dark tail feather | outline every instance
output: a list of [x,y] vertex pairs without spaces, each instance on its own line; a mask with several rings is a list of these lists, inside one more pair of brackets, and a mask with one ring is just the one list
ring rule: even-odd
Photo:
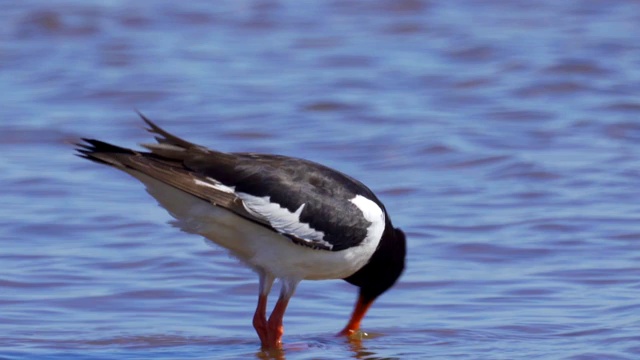
[[131,156],[152,156],[158,159],[165,159],[171,161],[179,161],[184,159],[188,152],[193,150],[205,153],[212,153],[204,147],[188,142],[165,131],[143,115],[142,113],[138,112],[139,115],[148,126],[147,131],[160,136],[155,137],[159,144],[142,144],[142,146],[150,150],[152,153],[142,152],[138,152],[130,149],[117,146],[99,140],[82,138],[82,142],[76,144],[77,156],[99,163],[105,164],[118,167],[126,167],[131,166]]
[[77,153],[75,155],[95,162],[110,165],[118,165],[114,155],[119,154],[134,155],[137,153],[130,149],[117,146],[101,141],[93,139],[81,138],[84,143],[80,142],[75,144]]
[[202,146],[197,145],[182,139],[169,133],[161,128],[146,117],[141,113],[137,111],[138,115],[142,118],[142,120],[150,127],[146,130],[154,134],[161,135],[154,138],[161,144],[167,144],[187,149],[194,148],[202,148]]

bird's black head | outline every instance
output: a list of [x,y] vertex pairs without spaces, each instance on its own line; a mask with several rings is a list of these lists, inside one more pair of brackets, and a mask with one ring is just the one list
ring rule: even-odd
[[406,237],[402,230],[393,227],[389,219],[387,218],[385,229],[378,247],[367,264],[354,274],[344,279],[348,282],[360,288],[360,296],[359,301],[368,304],[372,303],[377,297],[393,286],[404,270],[406,251]]
[[350,335],[357,331],[360,327],[360,323],[370,306],[377,297],[393,286],[404,270],[406,250],[406,238],[404,233],[399,229],[393,227],[387,216],[387,218],[384,231],[378,247],[367,264],[355,273],[344,279],[348,282],[359,287],[360,291],[353,313],[347,325],[339,334]]

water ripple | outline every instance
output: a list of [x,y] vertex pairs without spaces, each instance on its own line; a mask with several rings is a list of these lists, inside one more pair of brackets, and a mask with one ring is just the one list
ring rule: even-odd
[[[374,0],[369,2],[309,1],[302,6],[293,1],[147,2],[92,2],[65,0],[53,3],[35,0],[5,3],[0,14],[0,85],[3,95],[0,126],[0,183],[2,203],[0,221],[0,358],[23,359],[285,359],[450,359],[635,359],[640,351],[639,301],[640,144],[637,19],[638,1],[592,2],[525,1],[443,2],[416,0]],[[358,290],[344,281],[302,282],[285,317],[285,349],[277,352],[262,352],[251,323],[257,296],[257,276],[220,249],[166,224],[170,219],[132,178],[73,156],[70,144],[82,137],[94,137],[129,146],[150,140],[132,109],[139,109],[179,136],[225,151],[263,151],[303,157],[332,166],[368,184],[384,202],[394,223],[408,233],[408,264],[398,284],[374,303],[362,325],[364,332],[351,339],[333,337],[348,317]],[[276,303],[277,286],[269,303]]]

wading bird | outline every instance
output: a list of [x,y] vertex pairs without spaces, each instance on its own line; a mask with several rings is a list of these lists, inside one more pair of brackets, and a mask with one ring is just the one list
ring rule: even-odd
[[[253,322],[263,348],[279,348],[283,332],[283,317],[290,298],[301,280],[343,279],[359,288],[359,295],[350,320],[340,334],[350,335],[359,330],[360,322],[375,299],[394,284],[404,269],[406,246],[405,234],[399,229],[394,228],[385,208],[372,191],[360,182],[338,171],[307,160],[277,155],[250,153],[229,153],[212,150],[171,135],[140,114],[158,143],[141,145],[149,151],[138,151],[91,139],[83,139],[76,150],[81,157],[122,170],[141,181],[149,192],[175,219],[175,224],[185,232],[198,234],[223,247],[259,275],[259,294]],[[281,281],[280,295],[268,321],[266,315],[267,297],[276,278]]]

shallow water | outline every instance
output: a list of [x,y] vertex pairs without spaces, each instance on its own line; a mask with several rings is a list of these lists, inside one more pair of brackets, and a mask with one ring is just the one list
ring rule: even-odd
[[[334,358],[389,359],[636,359],[640,357],[640,72],[640,4],[636,1],[425,1],[413,0],[356,2],[294,1],[89,2],[29,0],[3,3],[0,15],[0,200],[0,359],[240,359],[253,358],[328,359]],[[131,177],[73,156],[69,142],[81,137],[94,137],[128,146],[150,141],[132,109],[139,109],[169,130],[196,142],[227,151],[260,151],[304,157],[335,167],[367,183],[384,201],[394,221],[409,234],[408,268],[398,285],[378,300],[363,323],[367,336],[349,341],[332,336],[346,323],[357,290],[343,281],[302,282],[285,318],[285,351],[274,354],[261,353],[251,320],[256,299],[257,277],[219,250],[164,223],[170,219]]]

